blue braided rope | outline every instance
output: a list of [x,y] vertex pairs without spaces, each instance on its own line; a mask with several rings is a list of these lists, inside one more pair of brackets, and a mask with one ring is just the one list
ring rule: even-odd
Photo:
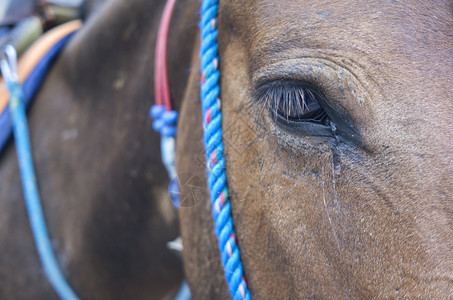
[[10,92],[10,98],[9,105],[13,126],[13,130],[15,139],[22,182],[26,205],[37,250],[47,276],[51,284],[61,299],[78,299],[78,298],[65,279],[63,273],[59,267],[51,245],[44,218],[44,216],[40,201],[33,165],[25,108],[23,101],[24,97],[21,84],[9,81],[7,85]]
[[222,118],[220,108],[220,87],[219,80],[220,76],[217,37],[218,32],[217,28],[218,0],[204,0],[201,9],[201,21],[200,25],[202,42],[201,47],[201,65],[202,75],[201,98],[203,116],[204,134],[204,142],[208,164],[208,185],[210,189],[210,193],[213,217],[215,225],[215,230],[218,240],[225,277],[229,287],[229,292],[233,299],[251,299],[243,273],[239,249],[236,243],[236,235],[234,230],[230,204],[226,182],[225,165],[225,159],[223,153],[222,128],[221,129]]

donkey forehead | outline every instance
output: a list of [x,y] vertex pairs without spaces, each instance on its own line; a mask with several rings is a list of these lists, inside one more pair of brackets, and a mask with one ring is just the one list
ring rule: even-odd
[[225,23],[230,33],[240,38],[245,42],[250,53],[251,66],[258,68],[273,59],[280,59],[286,55],[291,57],[291,49],[329,49],[347,52],[351,51],[374,56],[375,63],[399,64],[403,61],[412,60],[416,64],[431,65],[439,61],[439,57],[450,60],[450,67],[453,59],[451,47],[453,40],[451,29],[453,25],[452,10],[452,1],[447,0],[434,2],[406,3],[392,0],[386,1],[367,1],[347,0],[340,3],[326,0],[305,0],[301,1],[285,0],[243,1],[234,0],[221,3],[220,12],[221,22]]

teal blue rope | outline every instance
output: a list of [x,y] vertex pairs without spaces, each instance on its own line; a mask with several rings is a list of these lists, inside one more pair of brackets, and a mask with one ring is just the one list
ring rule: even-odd
[[34,238],[39,256],[44,267],[45,272],[50,282],[61,299],[75,300],[78,299],[65,279],[59,267],[52,248],[47,230],[41,205],[34,171],[29,138],[28,128],[23,98],[22,86],[16,82],[8,81],[7,85],[10,92],[10,96],[9,107],[13,124],[13,129],[16,145],[18,155],[18,159],[26,205]]
[[202,41],[201,48],[201,62],[202,78],[201,97],[203,116],[205,150],[208,162],[208,184],[210,191],[212,210],[215,226],[215,232],[217,236],[226,280],[228,284],[230,294],[233,299],[251,299],[243,273],[239,249],[236,243],[236,236],[233,227],[233,222],[231,214],[231,209],[226,182],[225,165],[225,159],[223,153],[222,128],[221,129],[222,118],[220,108],[220,89],[219,78],[220,78],[217,37],[218,0],[204,0],[201,9],[201,21],[200,25]]

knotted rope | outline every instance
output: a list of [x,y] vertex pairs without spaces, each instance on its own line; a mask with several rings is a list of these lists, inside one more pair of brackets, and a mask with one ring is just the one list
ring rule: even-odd
[[212,210],[215,226],[215,232],[217,236],[225,275],[229,288],[230,295],[235,299],[251,299],[243,273],[243,269],[237,244],[231,213],[231,206],[228,195],[228,191],[226,183],[225,160],[223,153],[221,104],[220,99],[220,87],[219,80],[220,76],[217,38],[218,32],[217,26],[218,0],[204,0],[201,9],[201,20],[200,25],[202,41],[201,48],[201,98],[203,117],[205,151],[208,163],[207,171]]

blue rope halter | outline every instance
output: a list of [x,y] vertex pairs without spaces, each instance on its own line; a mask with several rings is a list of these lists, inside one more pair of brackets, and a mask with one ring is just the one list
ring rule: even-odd
[[[236,235],[233,228],[233,222],[231,214],[231,209],[226,182],[225,165],[225,159],[223,153],[222,130],[221,126],[222,120],[220,108],[220,92],[219,77],[220,79],[217,36],[218,32],[217,28],[218,0],[203,0],[201,10],[201,20],[200,25],[202,42],[201,47],[201,99],[203,116],[204,140],[205,151],[208,164],[208,184],[210,191],[211,204],[216,233],[218,240],[225,277],[229,287],[229,292],[233,299],[252,299],[243,274],[243,270],[238,246],[236,242]],[[151,108],[150,114],[154,120],[153,125],[154,129],[161,133],[162,138],[161,143],[162,159],[167,169],[169,176],[172,181],[169,188],[170,195],[175,206],[179,206],[178,187],[175,183],[174,153],[175,149],[174,142],[169,148],[164,140],[168,137],[172,138],[176,132],[177,113],[170,109],[166,112],[163,104],[159,103]],[[159,97],[155,96],[157,103]]]
[[220,76],[217,38],[218,32],[217,26],[218,0],[204,0],[201,9],[201,21],[200,25],[202,41],[200,54],[202,75],[201,98],[203,117],[205,151],[208,163],[208,179],[213,217],[215,225],[215,232],[217,236],[225,275],[229,288],[230,294],[233,299],[251,299],[243,274],[243,270],[238,247],[231,214],[231,206],[228,195],[228,191],[226,183],[225,160],[223,153],[222,128],[222,119],[220,103],[220,87],[219,80]]

